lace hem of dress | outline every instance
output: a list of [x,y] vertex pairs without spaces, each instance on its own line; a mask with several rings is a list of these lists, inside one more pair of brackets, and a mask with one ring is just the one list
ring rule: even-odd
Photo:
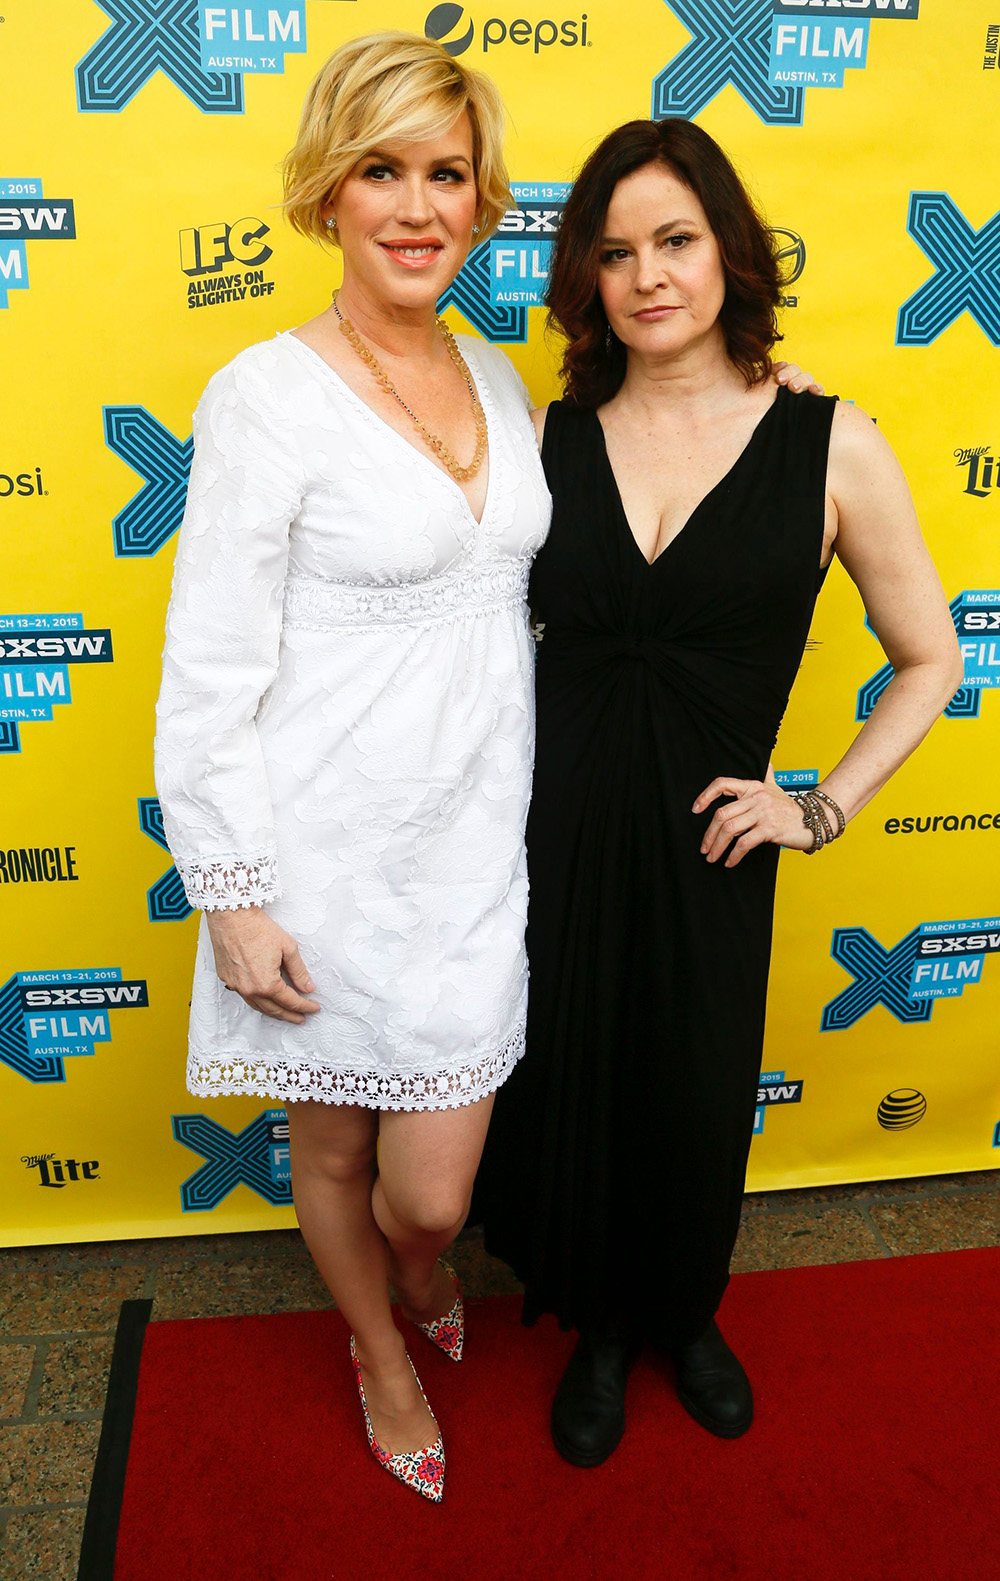
[[190,1052],[187,1070],[188,1091],[199,1097],[257,1095],[281,1101],[319,1101],[329,1104],[350,1104],[367,1108],[413,1111],[438,1110],[467,1106],[494,1092],[507,1079],[525,1049],[524,1026],[492,1052],[471,1058],[467,1064],[446,1072],[394,1074],[390,1071],[343,1071],[330,1064],[320,1064],[253,1053],[216,1055]]
[[251,858],[228,856],[212,859],[175,859],[175,865],[183,884],[188,901],[193,907],[206,911],[244,909],[269,903],[281,897],[275,854],[265,854]]

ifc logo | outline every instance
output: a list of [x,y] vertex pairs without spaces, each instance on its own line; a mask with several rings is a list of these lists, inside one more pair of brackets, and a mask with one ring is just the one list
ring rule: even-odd
[[923,1118],[927,1110],[927,1099],[915,1089],[896,1089],[885,1096],[878,1106],[877,1117],[879,1125],[884,1129],[894,1131],[910,1128]]
[[465,52],[472,42],[474,34],[474,23],[469,19],[467,30],[460,31],[465,14],[461,5],[447,1],[432,8],[425,21],[425,36],[440,43],[450,56],[455,57]]

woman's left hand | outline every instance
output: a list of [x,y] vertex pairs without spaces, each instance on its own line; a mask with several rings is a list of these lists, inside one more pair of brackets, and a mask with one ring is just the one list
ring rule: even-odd
[[769,770],[766,781],[718,777],[696,798],[692,811],[699,814],[722,796],[735,797],[717,809],[705,832],[700,849],[710,863],[716,862],[729,850],[724,866],[735,867],[749,850],[765,842],[805,851],[813,845],[813,835],[803,822],[802,812],[795,800],[778,786]]
[[773,364],[773,376],[779,384],[786,384],[794,394],[809,393],[822,396],[825,392],[824,386],[816,382],[812,374],[801,370],[798,365],[790,362],[778,361]]

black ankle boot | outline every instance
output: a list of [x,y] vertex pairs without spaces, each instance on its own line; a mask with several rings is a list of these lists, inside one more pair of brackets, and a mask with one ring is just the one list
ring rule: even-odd
[[625,1394],[628,1375],[639,1353],[639,1343],[629,1335],[588,1332],[582,1333],[554,1397],[551,1415],[551,1430],[555,1446],[564,1459],[579,1467],[595,1467],[608,1458],[620,1442],[625,1430]]
[[753,1394],[748,1378],[740,1362],[726,1343],[714,1320],[697,1340],[672,1352],[676,1366],[678,1395],[682,1404],[695,1421],[715,1435],[726,1438],[737,1438],[747,1431],[753,1420]]

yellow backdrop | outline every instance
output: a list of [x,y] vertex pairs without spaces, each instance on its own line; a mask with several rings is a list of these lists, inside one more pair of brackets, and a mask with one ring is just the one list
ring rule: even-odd
[[[311,75],[341,40],[389,25],[429,33],[496,78],[510,109],[509,161],[518,202],[495,241],[473,256],[447,311],[456,324],[503,342],[540,403],[557,393],[538,297],[565,187],[593,142],[618,122],[651,114],[693,116],[726,145],[758,195],[787,255],[786,351],[877,419],[904,464],[961,633],[968,683],[924,746],[835,848],[815,862],[782,858],[767,1043],[750,1183],[757,1188],[989,1167],[1000,1162],[1000,960],[1000,697],[1000,487],[995,348],[1000,341],[1000,218],[993,172],[1000,161],[1000,76],[993,0],[587,0],[587,12],[526,0],[472,0],[472,8],[414,0],[255,0],[221,6],[190,0],[6,0],[0,26],[0,335],[0,509],[4,562],[0,628],[0,895],[4,946],[0,974],[0,1238],[13,1243],[290,1224],[284,1113],[252,1099],[192,1100],[183,1087],[186,1012],[196,933],[160,835],[151,768],[152,709],[194,404],[208,376],[243,347],[308,318],[327,302],[337,266],[282,224],[278,170]],[[886,676],[855,589],[838,567],[829,578],[776,755],[778,769],[802,783],[840,757]]]

